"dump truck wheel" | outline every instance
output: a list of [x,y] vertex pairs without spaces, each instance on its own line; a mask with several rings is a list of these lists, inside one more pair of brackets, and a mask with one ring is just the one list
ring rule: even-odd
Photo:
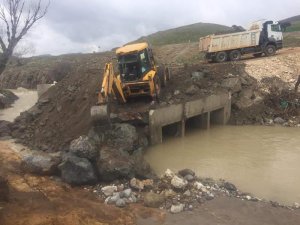
[[238,50],[235,50],[231,51],[229,55],[230,61],[237,61],[241,59],[241,52]]
[[219,52],[217,53],[215,58],[217,62],[226,62],[228,57],[226,52]]
[[275,54],[276,52],[276,47],[273,45],[268,45],[265,47],[265,51],[264,52],[266,56],[271,56]]

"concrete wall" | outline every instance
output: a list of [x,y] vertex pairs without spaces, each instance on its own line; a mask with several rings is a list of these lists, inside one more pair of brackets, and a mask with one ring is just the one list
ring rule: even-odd
[[149,115],[150,138],[151,144],[157,144],[162,143],[162,127],[171,124],[177,123],[178,127],[178,134],[184,137],[185,131],[185,121],[191,117],[194,121],[195,125],[204,128],[209,128],[212,121],[215,124],[226,124],[230,118],[231,108],[231,93],[223,93],[225,94],[214,95],[183,103],[175,105],[171,105],[160,109],[150,110]]

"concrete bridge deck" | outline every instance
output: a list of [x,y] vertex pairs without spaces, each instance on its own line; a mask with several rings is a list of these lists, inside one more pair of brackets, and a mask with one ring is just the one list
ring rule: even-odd
[[193,125],[197,127],[202,128],[208,129],[211,123],[214,124],[221,124],[225,125],[228,121],[230,117],[231,111],[231,93],[226,93],[220,94],[213,95],[195,100],[182,103],[175,105],[167,106],[162,108],[150,110],[149,115],[150,141],[152,145],[162,143],[163,137],[163,127],[168,126],[166,125],[176,124],[177,128],[177,133],[182,136],[186,135],[185,134],[186,125],[187,120],[192,120]]

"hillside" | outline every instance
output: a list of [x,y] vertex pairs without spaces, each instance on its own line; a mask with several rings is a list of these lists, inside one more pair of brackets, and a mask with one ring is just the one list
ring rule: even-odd
[[231,29],[230,27],[222,25],[210,23],[195,23],[197,24],[193,24],[189,25],[158,32],[144,37],[142,37],[135,41],[141,41],[146,40],[152,44],[153,45],[158,45],[175,44],[180,43],[195,42],[199,40],[199,37],[202,37],[213,33],[226,31]]
[[295,32],[300,31],[300,15],[296,16],[295,16],[281,20],[280,23],[291,23],[291,26],[290,26],[286,28],[286,32]]

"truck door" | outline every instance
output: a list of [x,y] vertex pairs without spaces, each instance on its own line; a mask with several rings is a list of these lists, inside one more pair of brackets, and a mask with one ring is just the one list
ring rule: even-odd
[[283,38],[283,35],[281,29],[280,24],[268,24],[268,36],[269,40],[274,40],[276,43],[281,42],[282,42]]

